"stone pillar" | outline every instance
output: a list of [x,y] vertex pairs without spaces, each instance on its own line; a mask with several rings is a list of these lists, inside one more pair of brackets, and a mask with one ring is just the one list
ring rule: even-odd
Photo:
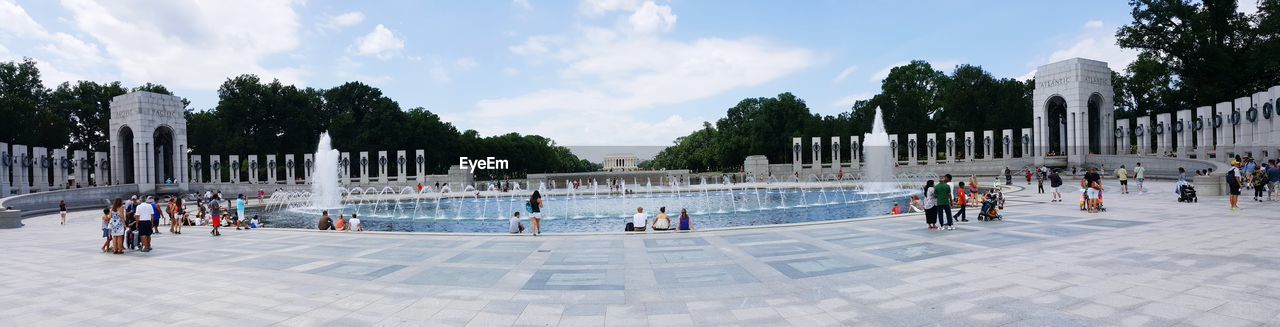
[[1151,132],[1150,123],[1150,116],[1143,116],[1138,118],[1137,118],[1134,127],[1135,147],[1137,151],[1135,154],[1141,156],[1149,155],[1151,151],[1149,150],[1150,146],[1150,130]]
[[803,160],[802,153],[802,139],[799,137],[792,137],[792,163],[793,173],[799,173],[802,169]]
[[890,145],[892,161],[895,165],[898,164],[900,151],[902,147],[899,143],[898,134],[889,134]]
[[387,177],[389,168],[388,165],[390,160],[387,156],[387,151],[378,151],[377,154],[378,184],[386,186],[388,179]]
[[860,164],[862,156],[862,149],[860,140],[860,136],[850,136],[849,146],[850,148],[850,168],[853,170],[860,170]]
[[[1269,122],[1264,116],[1264,108],[1270,101],[1268,91],[1262,91],[1252,95],[1250,110],[1245,112],[1244,118],[1245,123],[1249,125],[1251,140],[1251,152],[1256,159],[1265,162],[1269,154],[1265,154],[1268,141],[1267,136],[1270,136],[1270,127]],[[1272,144],[1278,141],[1273,141]]]
[[983,139],[981,140],[982,144],[983,158],[985,160],[990,160],[995,158],[993,151],[996,140],[994,138],[994,131],[990,130],[985,130],[987,131],[983,131]]
[[27,146],[14,144],[11,152],[13,157],[12,166],[14,170],[13,175],[13,184],[17,194],[26,194],[31,193],[30,184],[30,178],[28,174],[34,162],[31,158]]
[[[89,187],[89,179],[88,179],[91,161],[87,158],[87,152],[82,150],[75,150],[72,154],[73,158],[72,160],[73,166],[72,168],[75,174],[75,183],[84,187]],[[77,185],[69,185],[73,188]]]
[[966,131],[964,134],[964,139],[960,141],[963,148],[965,156],[964,157],[965,161],[973,161],[975,152],[974,149],[979,143],[981,141],[975,140],[975,132],[970,131]]
[[1014,135],[1012,129],[1004,129],[1002,132],[1002,136],[1000,142],[1002,149],[1002,154],[1001,158],[1010,159],[1008,158],[1013,158],[1013,147]]
[[93,182],[95,186],[104,186],[110,183],[110,160],[107,152],[94,152],[93,160],[94,160],[96,170],[93,177]]
[[953,163],[958,162],[956,147],[957,143],[954,132],[946,132],[944,135],[945,140],[942,142],[945,147],[945,151],[946,161]]
[[342,185],[346,185],[350,183],[350,171],[352,162],[350,159],[350,152],[341,152],[340,154],[339,163],[338,167],[340,171],[339,177],[339,181]]
[[406,157],[406,151],[402,150],[397,150],[395,159],[397,166],[397,173],[396,180],[400,185],[404,185],[406,181],[406,176],[407,172],[406,165],[409,161],[409,158]]
[[239,155],[229,155],[228,160],[229,182],[233,184],[240,183],[240,177],[242,169],[240,160],[239,159]]
[[268,184],[274,185],[277,184],[277,179],[279,163],[278,162],[275,154],[267,154],[266,158],[267,176]]
[[1176,111],[1176,118],[1172,124],[1172,130],[1177,143],[1175,150],[1177,158],[1189,158],[1192,147],[1192,142],[1191,109]]
[[419,149],[415,151],[414,161],[415,167],[415,181],[418,183],[426,184],[425,177],[425,171],[426,167],[425,158],[425,150]]
[[926,163],[931,166],[937,164],[937,144],[938,146],[937,140],[936,133],[927,133],[926,136]]
[[286,170],[286,180],[284,184],[289,185],[294,185],[298,184],[296,177],[296,171],[298,164],[296,161],[296,154],[284,154],[284,166]]
[[1024,128],[1020,131],[1022,133],[1020,137],[1021,143],[1021,157],[1024,158],[1033,157],[1034,155],[1032,152],[1033,145],[1033,141],[1032,136],[1034,132],[1031,128]]
[[1131,146],[1131,138],[1130,138],[1132,131],[1129,126],[1130,126],[1128,119],[1121,119],[1116,121],[1115,137],[1117,138],[1117,154],[1124,155],[1129,155]]
[[1197,108],[1191,126],[1192,134],[1195,139],[1195,154],[1197,159],[1203,160],[1207,160],[1214,149],[1213,144],[1214,136],[1213,121],[1213,108],[1210,106],[1202,106]]
[[260,156],[256,155],[248,155],[246,160],[248,161],[249,171],[249,182],[252,184],[259,184],[261,181],[260,174],[259,172],[262,167],[259,161]]
[[222,161],[221,155],[215,155],[211,155],[207,162],[210,162],[210,183],[217,184],[223,182],[222,177],[223,162]]
[[42,147],[32,147],[32,154],[33,161],[32,166],[32,192],[42,192],[48,190],[49,182],[49,172],[50,160],[47,149]]
[[314,153],[303,153],[304,184],[311,184],[313,181],[312,177],[315,164],[314,161]]
[[1232,102],[1221,102],[1214,107],[1213,116],[1210,120],[1210,126],[1214,127],[1215,135],[1213,151],[1219,161],[1225,160],[1229,153],[1233,152],[1231,145],[1233,141],[1234,131],[1229,121],[1229,117],[1232,111]]
[[52,169],[52,190],[67,189],[68,171],[70,164],[65,149],[53,149],[50,159],[50,165]]
[[[822,167],[823,163],[821,156],[821,137],[810,137],[810,150],[812,155],[811,160],[811,167],[812,169],[811,174],[821,176],[823,171]],[[805,176],[802,175],[802,181]]]
[[1171,114],[1166,113],[1156,115],[1156,122],[1152,131],[1153,136],[1156,137],[1157,147],[1155,153],[1157,157],[1165,157],[1168,152],[1172,151],[1171,146],[1172,142],[1171,119]]
[[14,160],[8,144],[6,143],[0,142],[0,199],[11,195],[12,182],[11,175]]
[[191,165],[189,168],[190,172],[189,176],[192,183],[203,183],[203,173],[202,165],[206,164],[202,160],[200,155],[191,155],[190,158]]
[[918,161],[919,145],[917,142],[917,134],[913,133],[907,135],[907,142],[906,146],[907,152],[907,160],[908,166],[913,166],[918,165]]
[[1228,121],[1233,125],[1235,132],[1234,152],[1238,155],[1248,155],[1252,148],[1253,142],[1252,137],[1253,127],[1248,121],[1246,114],[1252,105],[1251,98],[1247,97],[1235,98],[1232,115]]
[[839,136],[832,136],[831,139],[831,153],[832,171],[837,172],[837,173],[843,171],[843,165],[841,161],[841,150],[842,150],[840,138]]
[[359,182],[362,186],[367,185],[369,181],[369,177],[368,174],[370,162],[368,156],[368,152],[362,150],[359,154],[359,160],[358,162],[360,175]]
[[1269,110],[1264,110],[1263,115],[1270,127],[1270,133],[1265,137],[1268,141],[1261,143],[1267,147],[1268,157],[1274,159],[1280,159],[1280,142],[1275,141],[1280,139],[1280,101],[1276,101],[1280,98],[1280,86],[1274,86],[1269,89],[1268,94],[1269,99],[1267,103],[1271,105]]

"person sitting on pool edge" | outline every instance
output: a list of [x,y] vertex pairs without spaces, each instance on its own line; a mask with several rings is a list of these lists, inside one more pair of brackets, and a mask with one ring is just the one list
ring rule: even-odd
[[682,208],[681,211],[680,216],[678,220],[678,230],[683,231],[692,231],[693,229],[690,216],[688,214],[686,209]]
[[509,233],[514,234],[521,234],[525,230],[525,226],[521,223],[520,218],[520,212],[517,210],[509,220]]
[[648,215],[644,213],[643,207],[637,207],[636,212],[638,212],[632,216],[632,221],[627,223],[625,227],[625,231],[638,231],[642,232],[646,230]]
[[665,231],[674,230],[669,217],[665,212],[665,207],[660,207],[659,212],[655,219],[653,223],[653,230],[658,231]]

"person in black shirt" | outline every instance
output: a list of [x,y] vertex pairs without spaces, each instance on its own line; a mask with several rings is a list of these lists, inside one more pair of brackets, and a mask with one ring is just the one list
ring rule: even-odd
[[1063,184],[1061,177],[1056,170],[1050,173],[1049,176],[1050,184],[1052,192],[1052,198],[1051,202],[1061,202],[1062,198],[1058,188]]

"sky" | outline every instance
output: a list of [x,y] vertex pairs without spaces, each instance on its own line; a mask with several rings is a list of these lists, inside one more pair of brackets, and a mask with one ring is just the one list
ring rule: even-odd
[[[327,1],[318,0],[30,1],[0,0],[0,61],[37,59],[47,88],[69,80],[120,81],[129,86],[159,82],[190,101],[195,111],[216,107],[218,86],[229,77],[247,73],[302,86],[328,88],[356,80],[379,88],[404,108],[425,107],[458,127],[494,136],[511,132],[545,135],[562,145],[662,145],[718,119],[741,99],[790,92],[805,100],[812,111],[832,115],[847,111],[854,101],[873,97],[890,68],[917,59],[930,61],[937,70],[950,71],[958,64],[977,64],[1001,78],[1030,78],[1037,66],[1074,57],[1102,60],[1119,71],[1136,57],[1136,52],[1115,46],[1114,31],[1131,20],[1125,0],[1044,1],[809,1],[657,0]],[[1257,10],[1244,0],[1241,11]]]

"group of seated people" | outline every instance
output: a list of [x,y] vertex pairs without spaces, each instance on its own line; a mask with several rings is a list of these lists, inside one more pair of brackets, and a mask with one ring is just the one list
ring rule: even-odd
[[364,231],[364,227],[357,215],[354,212],[349,220],[345,218],[345,215],[340,214],[336,222],[329,218],[328,212],[327,210],[322,212],[322,216],[318,223],[318,230],[325,230],[348,231]]
[[650,227],[655,231],[667,231],[674,230],[687,231],[692,230],[692,223],[686,209],[682,209],[677,224],[673,225],[671,219],[666,213],[666,207],[660,207],[658,216],[653,219],[652,226],[649,226],[649,215],[645,213],[643,207],[637,207],[636,212],[632,217],[632,221],[625,223],[624,231],[641,232],[645,231]]

